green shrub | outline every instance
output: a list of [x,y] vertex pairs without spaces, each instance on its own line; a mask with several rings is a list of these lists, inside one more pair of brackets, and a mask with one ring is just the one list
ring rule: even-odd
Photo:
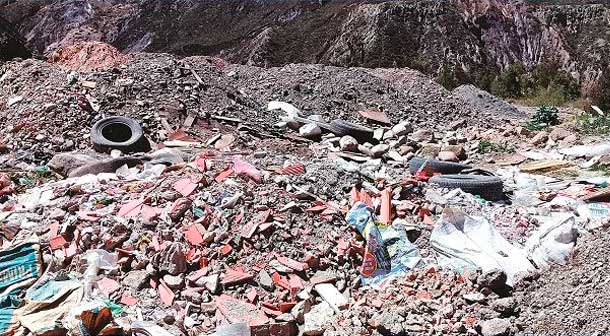
[[499,144],[491,141],[485,140],[481,140],[479,143],[478,148],[478,152],[483,154],[495,152],[508,153],[514,153],[516,149],[512,146],[505,143],[501,143]]
[[556,106],[549,105],[539,105],[536,112],[532,117],[525,126],[531,130],[539,130],[543,129],[559,124],[559,112]]
[[610,134],[610,116],[606,115],[600,115],[596,113],[584,112],[576,117],[580,133],[591,135],[605,135]]

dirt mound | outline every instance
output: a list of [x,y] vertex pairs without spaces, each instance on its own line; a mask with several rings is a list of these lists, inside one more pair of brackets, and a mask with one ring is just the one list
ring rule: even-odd
[[462,101],[476,111],[480,115],[492,115],[509,118],[512,117],[523,117],[526,115],[518,109],[516,107],[500,98],[493,95],[472,85],[463,85],[456,88],[452,91],[452,95],[458,100]]
[[49,62],[57,64],[66,69],[77,71],[82,71],[105,70],[117,67],[127,62],[127,57],[118,50],[110,45],[100,42],[81,42],[68,47],[59,49],[52,53],[49,58]]
[[521,315],[522,323],[531,332],[542,334],[560,334],[567,330],[574,335],[604,334],[610,332],[610,312],[607,308],[610,303],[610,299],[607,294],[610,290],[610,271],[607,266],[610,262],[610,256],[607,252],[610,245],[610,237],[607,232],[598,232],[594,234],[587,234],[579,240],[578,251],[573,260],[568,266],[557,268],[545,274],[529,288],[520,294],[522,303],[523,311]]

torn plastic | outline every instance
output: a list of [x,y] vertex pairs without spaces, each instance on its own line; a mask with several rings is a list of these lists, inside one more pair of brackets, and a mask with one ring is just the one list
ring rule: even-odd
[[19,294],[23,292],[27,287],[31,286],[42,273],[42,263],[39,244],[32,242],[27,242],[11,247],[0,252],[0,286],[0,327],[0,333],[4,333],[16,327],[17,322],[15,312],[15,310],[21,301]]
[[571,213],[552,213],[548,216],[540,217],[536,217],[541,224],[539,228],[530,237],[526,243],[525,248],[530,258],[535,264],[539,268],[544,270],[548,269],[553,265],[565,265],[575,246],[578,235],[578,231],[575,218]]
[[588,204],[582,204],[577,208],[577,212],[579,216],[583,219],[586,228],[590,230],[596,229],[605,225],[610,224],[610,205],[603,203],[590,203]]
[[507,284],[511,286],[522,276],[534,271],[534,267],[528,259],[524,251],[510,244],[485,218],[468,216],[462,210],[454,208],[446,208],[430,237],[430,243],[437,256],[438,263],[444,267],[450,267],[460,272],[469,269],[480,269],[484,272],[500,269],[507,274]]
[[85,296],[90,299],[92,298],[93,294],[93,288],[95,280],[97,280],[99,269],[108,270],[114,270],[117,266],[117,256],[104,250],[98,249],[88,251],[84,258],[87,260],[87,267],[84,274],[84,280]]
[[367,285],[378,283],[383,280],[388,276],[396,276],[404,274],[405,272],[418,266],[422,259],[419,255],[417,248],[409,241],[404,227],[397,222],[396,224],[386,225],[378,221],[372,208],[362,202],[356,202],[346,216],[346,221],[362,235],[366,241],[365,253],[363,259],[363,263],[360,269],[363,283]]

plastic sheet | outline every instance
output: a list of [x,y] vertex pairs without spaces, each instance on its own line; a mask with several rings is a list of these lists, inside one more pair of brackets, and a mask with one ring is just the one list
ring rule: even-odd
[[507,284],[512,286],[521,275],[534,271],[534,267],[529,261],[524,251],[510,244],[485,218],[469,216],[459,209],[446,208],[439,222],[431,234],[430,243],[436,254],[440,265],[444,267],[450,267],[460,271],[468,269],[481,269],[486,272],[498,269],[503,270],[507,275]]

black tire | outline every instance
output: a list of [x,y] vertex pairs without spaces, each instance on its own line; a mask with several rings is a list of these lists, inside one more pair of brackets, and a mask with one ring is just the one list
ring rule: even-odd
[[356,124],[340,119],[332,120],[330,124],[334,134],[338,136],[343,136],[348,135],[352,136],[358,140],[365,141],[372,139],[373,134],[373,130],[367,127]]
[[468,165],[451,162],[441,161],[427,158],[423,157],[413,157],[409,162],[409,171],[413,176],[427,160],[432,170],[436,173],[447,174],[456,174],[466,169],[471,169],[472,167]]
[[429,182],[440,186],[441,187],[452,189],[461,189],[465,192],[480,196],[486,200],[491,201],[497,201],[504,198],[503,189],[503,183],[500,178],[493,176],[467,175],[451,174],[453,175],[440,175],[430,178]]
[[129,118],[117,116],[113,116],[101,120],[95,123],[91,130],[90,136],[92,144],[95,150],[101,152],[108,152],[114,149],[120,149],[123,153],[142,152],[146,152],[150,150],[150,144],[143,134],[143,130],[137,121]]

